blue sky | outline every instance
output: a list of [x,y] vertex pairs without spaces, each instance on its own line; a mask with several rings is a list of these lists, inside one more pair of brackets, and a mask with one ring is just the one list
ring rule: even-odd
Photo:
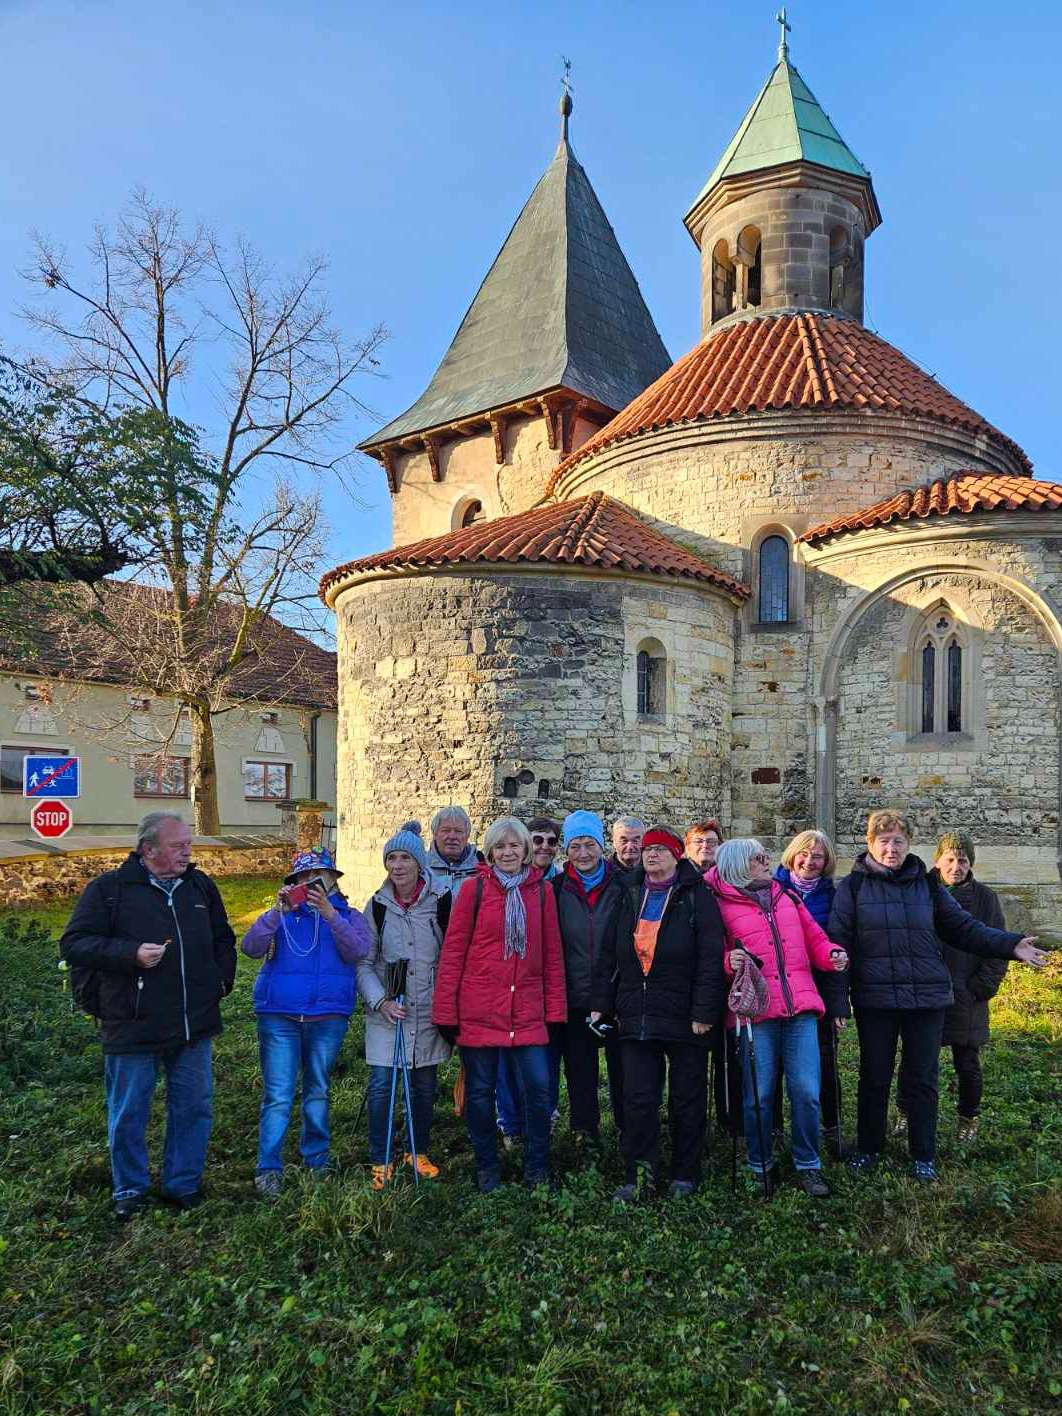
[[[482,3],[246,3],[0,2],[0,343],[17,350],[33,347],[33,335],[18,318],[32,229],[41,229],[77,255],[97,222],[111,223],[135,184],[227,235],[245,233],[278,268],[317,252],[330,259],[329,287],[338,322],[353,335],[382,321],[392,333],[382,352],[382,376],[358,390],[386,422],[421,393],[513,221],[554,151],[562,53],[574,62],[573,145],[606,209],[673,358],[698,339],[698,258],[680,220],[773,64],[777,38],[772,4]],[[1062,22],[1058,8],[1015,0],[1003,9],[980,0],[852,4],[796,2],[789,6],[792,59],[853,150],[871,170],[885,219],[867,251],[868,322],[1026,448],[1040,476],[1060,479],[1056,257],[1062,212],[1058,135],[1062,129],[1058,68]],[[378,549],[390,542],[389,498],[379,465],[362,458],[360,508],[334,488],[327,493],[333,563]],[[205,408],[202,384],[187,393],[192,417]],[[378,425],[364,420],[348,430],[353,442]]]

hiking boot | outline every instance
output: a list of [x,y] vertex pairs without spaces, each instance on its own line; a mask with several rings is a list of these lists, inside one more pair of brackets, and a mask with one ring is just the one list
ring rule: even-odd
[[819,1169],[806,1169],[797,1172],[797,1185],[811,1198],[820,1199],[829,1198],[832,1192]]
[[910,1171],[912,1178],[922,1183],[935,1183],[939,1181],[939,1175],[935,1163],[931,1161],[917,1160],[911,1162]]
[[697,1187],[695,1183],[691,1181],[676,1179],[671,1182],[668,1191],[668,1198],[673,1200],[685,1198],[691,1196],[695,1193]]
[[[437,1179],[440,1173],[439,1167],[433,1164],[426,1155],[418,1153],[417,1158],[416,1171],[419,1178],[426,1179]],[[404,1157],[404,1163],[412,1167],[413,1163],[413,1157],[411,1153],[406,1153]]]
[[371,1189],[378,1192],[384,1190],[387,1184],[394,1176],[394,1164],[373,1164],[372,1170]]
[[482,1194],[489,1194],[496,1190],[501,1185],[501,1178],[499,1172],[492,1170],[481,1170],[476,1172],[476,1184],[478,1191]]
[[877,1169],[881,1158],[879,1153],[871,1153],[854,1151],[847,1158],[847,1165],[854,1172],[860,1174],[871,1174]]
[[903,1137],[907,1135],[908,1131],[908,1119],[906,1113],[898,1109],[895,1113],[892,1120],[890,1128],[891,1134],[895,1137]]
[[976,1141],[979,1127],[979,1119],[975,1117],[967,1117],[959,1116],[957,1124],[957,1139],[960,1144],[971,1144]]
[[129,1195],[114,1200],[112,1206],[113,1217],[120,1223],[128,1223],[143,1209],[146,1202],[146,1196],[142,1194]]
[[275,1201],[280,1195],[282,1188],[282,1173],[276,1169],[257,1173],[254,1180],[255,1190],[260,1198],[269,1202]]

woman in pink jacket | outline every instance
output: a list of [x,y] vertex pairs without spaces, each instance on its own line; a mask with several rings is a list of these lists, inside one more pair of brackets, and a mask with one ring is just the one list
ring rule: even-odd
[[[744,1122],[749,1168],[766,1177],[769,1190],[778,1180],[770,1152],[772,1107],[779,1068],[784,1072],[792,1112],[792,1154],[800,1187],[810,1196],[822,1199],[831,1193],[821,1173],[819,1094],[821,1076],[816,1024],[826,1010],[813,980],[812,969],[844,971],[849,963],[844,951],[835,947],[798,898],[771,875],[769,854],[756,839],[736,839],[718,847],[715,865],[705,877],[717,900],[727,934],[724,968],[731,979],[739,967],[758,967],[769,994],[765,1009],[752,1019],[758,1099],[753,1090],[748,1036],[740,1038],[744,1081]],[[726,1026],[733,1028],[737,1021],[730,1013]],[[761,1128],[767,1153],[761,1155]]]

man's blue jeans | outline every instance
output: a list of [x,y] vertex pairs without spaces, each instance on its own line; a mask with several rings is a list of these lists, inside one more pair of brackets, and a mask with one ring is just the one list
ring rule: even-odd
[[[499,1060],[497,1088],[497,1125],[503,1135],[522,1136],[524,1132],[523,1098],[520,1090],[518,1073],[510,1049],[502,1049]],[[556,1114],[559,1104],[561,1049],[550,1044],[549,1049],[550,1077],[550,1107],[551,1117]]]
[[300,1078],[302,1122],[300,1149],[305,1165],[313,1170],[329,1164],[329,1079],[342,1047],[350,1019],[343,1016],[302,1021],[279,1014],[263,1014],[258,1017],[259,1052],[263,1083],[263,1097],[260,1115],[257,1172],[282,1170],[283,1147]]
[[114,1199],[132,1198],[147,1193],[150,1182],[146,1136],[153,1097],[160,1069],[166,1072],[166,1102],[167,1114],[160,1188],[170,1197],[195,1193],[200,1187],[211,1132],[213,1112],[212,1043],[210,1038],[157,1053],[109,1054],[103,1060]]
[[[387,1126],[393,1070],[390,1066],[372,1065],[369,1069],[367,1098],[370,1162],[375,1165],[384,1165],[387,1153]],[[408,1069],[413,1118],[414,1139],[418,1155],[429,1156],[433,1117],[437,1088],[437,1065]],[[403,1077],[399,1069],[396,1081],[395,1098],[395,1116],[405,1112]],[[408,1120],[392,1149],[392,1159],[408,1150]]]
[[[744,1082],[744,1126],[749,1167],[759,1172],[762,1164],[769,1168],[772,1163],[771,1147],[773,1103],[779,1068],[783,1071],[790,1100],[792,1124],[792,1156],[796,1170],[820,1169],[821,1165],[819,1151],[820,1109],[819,1105],[820,1067],[816,1017],[809,1012],[792,1018],[776,1019],[752,1025],[759,1099],[759,1125],[752,1081],[747,1030],[742,1029],[741,1052]],[[767,1154],[761,1155],[759,1136],[761,1125]]]
[[545,1044],[509,1048],[461,1046],[460,1051],[466,1074],[465,1116],[477,1172],[491,1174],[499,1173],[495,1103],[500,1054],[509,1055],[516,1069],[524,1103],[524,1179],[534,1183],[548,1175],[551,1113],[550,1096],[550,1049]]

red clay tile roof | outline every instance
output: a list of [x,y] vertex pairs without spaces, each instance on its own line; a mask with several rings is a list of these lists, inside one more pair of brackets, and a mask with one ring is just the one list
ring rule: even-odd
[[736,597],[746,598],[750,592],[743,584],[711,565],[681,544],[644,523],[630,509],[599,491],[567,502],[536,507],[519,514],[488,521],[347,563],[327,573],[321,581],[321,595],[349,576],[378,570],[435,568],[471,564],[567,564],[602,570],[625,571],[717,585]]
[[966,472],[947,479],[939,479],[912,490],[905,490],[864,510],[822,524],[808,530],[799,540],[815,543],[836,535],[885,525],[894,520],[920,519],[931,516],[982,511],[1056,511],[1062,509],[1062,484],[1022,477]]
[[[161,694],[174,676],[172,643],[174,624],[169,593],[155,587],[111,580],[103,583],[109,618],[124,631],[125,650],[92,618],[95,605],[92,591],[82,586],[43,587],[33,582],[19,587],[18,603],[5,603],[0,638],[0,670],[74,681],[117,684],[144,683],[143,674],[132,676],[133,658],[159,672]],[[247,656],[226,680],[225,697],[250,702],[336,709],[338,696],[337,655],[268,615],[257,622],[249,636]],[[237,605],[221,602],[201,653],[205,657],[227,653],[238,631],[241,617]]]
[[1031,471],[1031,464],[1021,448],[953,395],[898,350],[853,320],[815,312],[760,317],[732,324],[700,343],[569,457],[554,471],[548,490],[552,491],[567,469],[606,446],[647,431],[692,421],[782,409],[887,411],[943,421],[989,438]]

